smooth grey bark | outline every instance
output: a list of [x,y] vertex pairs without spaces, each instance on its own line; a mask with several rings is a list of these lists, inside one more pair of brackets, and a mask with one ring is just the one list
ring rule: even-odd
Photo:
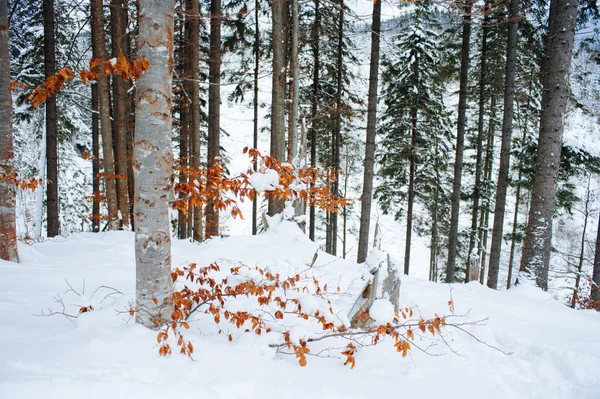
[[367,121],[365,155],[363,182],[363,190],[361,198],[361,212],[357,261],[359,263],[365,262],[367,257],[373,187],[374,165],[375,146],[377,109],[378,89],[378,74],[380,54],[381,7],[381,0],[374,0],[373,7],[373,13],[371,31],[371,47],[367,115]]
[[[284,29],[286,13],[285,0],[273,0],[272,5],[272,38],[273,66],[272,89],[271,131],[270,155],[280,161],[285,161],[285,70],[285,54]],[[268,214],[271,216],[282,212],[286,203],[282,199],[270,198],[268,206]]]
[[476,243],[478,223],[478,218],[480,211],[481,181],[483,166],[483,152],[484,130],[485,106],[486,101],[485,94],[487,82],[487,54],[488,48],[487,41],[490,29],[490,15],[489,11],[490,5],[490,0],[486,1],[484,12],[485,14],[482,29],[482,39],[480,63],[478,111],[476,155],[475,182],[473,189],[473,202],[471,220],[471,227],[467,257],[467,265],[466,282],[470,277],[470,270],[472,262],[472,253],[476,245],[480,245],[480,243]]
[[[113,154],[113,147],[112,126],[110,118],[110,91],[107,76],[100,72],[98,76],[96,83],[98,87],[98,96],[100,120],[100,127],[102,139],[102,154],[105,178],[104,179],[108,212],[108,228],[111,230],[117,230],[119,226],[119,220],[117,202],[117,195],[115,179],[115,168]],[[104,17],[102,5],[102,0],[91,0],[91,19],[92,51],[93,57],[106,60],[106,53],[104,35]]]
[[[318,134],[316,124],[318,116],[319,95],[320,57],[320,0],[314,0],[315,15],[315,19],[313,23],[311,35],[313,55],[313,75],[311,103],[311,167],[316,169],[317,163],[317,138]],[[315,206],[311,204],[309,211],[309,238],[314,241],[315,237],[316,223]]]
[[537,158],[527,227],[523,247],[520,270],[523,274],[535,280],[537,286],[546,291],[548,287],[548,272],[551,252],[552,226],[563,135],[565,114],[569,96],[569,76],[573,49],[578,6],[578,0],[551,0],[548,35],[542,72],[542,99]]
[[[130,206],[128,194],[128,185],[127,144],[129,117],[129,101],[128,97],[129,83],[115,74],[112,79],[113,95],[113,129],[115,144],[114,145],[116,177],[117,203],[123,225],[129,226]],[[129,53],[129,47],[127,34],[128,16],[127,2],[124,0],[113,0],[110,4],[112,58],[118,58],[121,53],[125,55]]]
[[464,143],[468,89],[468,77],[471,30],[471,15],[473,0],[466,0],[463,12],[463,21],[459,94],[458,115],[455,162],[454,167],[454,173],[453,190],[451,200],[451,211],[447,266],[446,267],[446,283],[453,283],[456,265],[458,237],[458,229],[460,205],[461,184],[463,163]]
[[[220,154],[220,88],[221,54],[221,23],[222,17],[221,0],[211,0],[210,44],[209,75],[209,104],[208,127],[208,167],[212,166]],[[218,236],[219,232],[219,211],[211,200],[206,206],[206,238]]]
[[[14,172],[14,161],[12,127],[12,102],[10,80],[9,34],[7,4],[7,0],[0,0],[0,174],[11,176]],[[6,179],[0,179],[0,259],[14,262],[18,262],[17,240],[16,233],[16,186]]]
[[500,159],[498,174],[494,214],[494,221],[489,261],[487,287],[497,289],[500,258],[502,246],[504,221],[510,166],[510,154],[512,139],[514,108],[515,83],[517,60],[518,19],[519,7],[519,0],[511,0],[509,8],[510,12],[508,26],[508,32],[506,52],[507,56],[506,61],[504,95],[502,133]]
[[169,321],[172,311],[171,242],[169,216],[169,203],[172,186],[171,182],[173,159],[171,137],[172,118],[171,113],[172,99],[174,0],[141,0],[139,23],[139,55],[149,61],[149,70],[137,81],[136,102],[136,140],[134,145],[135,193],[135,217],[136,289],[136,305],[138,309],[135,321],[151,328],[157,328]]
[[[53,237],[59,235],[59,227],[58,174],[58,145],[57,141],[58,133],[58,117],[56,101],[56,94],[46,99],[45,103],[46,129],[46,158],[47,164],[46,181],[47,193],[46,191],[47,203],[47,237]],[[43,0],[42,5],[42,10],[44,22],[44,74],[46,79],[56,73],[55,34],[54,0]]]
[[599,217],[597,233],[595,248],[595,253],[593,267],[592,280],[593,284],[592,284],[590,297],[596,304],[596,309],[600,311],[600,214]]

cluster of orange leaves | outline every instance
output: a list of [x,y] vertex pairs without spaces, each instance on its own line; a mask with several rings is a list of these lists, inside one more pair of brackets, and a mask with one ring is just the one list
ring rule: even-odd
[[43,184],[43,180],[41,178],[21,179],[18,178],[16,173],[14,172],[10,174],[0,173],[0,180],[5,181],[16,186],[18,188],[24,190],[30,190],[34,191],[37,187]]
[[[106,76],[120,75],[124,80],[137,79],[148,69],[149,65],[148,61],[144,58],[137,57],[135,60],[128,60],[122,52],[113,64],[113,60],[104,60],[97,58],[90,60],[89,65],[89,70],[84,68],[80,71],[79,76],[83,84],[96,80],[101,73]],[[44,103],[48,98],[59,92],[66,81],[74,79],[75,74],[70,68],[63,68],[56,73],[45,80],[43,87],[37,87],[28,97],[35,108]],[[14,82],[13,88],[19,87],[24,88],[23,83]]]
[[258,150],[247,147],[242,151],[249,156],[251,163],[259,165],[257,172],[252,168],[234,178],[225,177],[225,169],[217,158],[210,168],[201,169],[181,166],[176,169],[185,176],[185,181],[181,181],[175,185],[175,192],[182,198],[174,203],[172,207],[185,213],[190,206],[204,206],[209,203],[213,203],[215,208],[224,211],[229,209],[233,217],[243,216],[237,202],[237,198],[242,202],[247,198],[252,201],[257,194],[252,186],[250,177],[255,173],[263,173],[268,169],[276,171],[279,176],[279,185],[272,190],[265,191],[265,197],[269,199],[277,199],[286,200],[299,199],[305,201],[308,205],[317,207],[329,213],[337,213],[351,201],[332,192],[331,187],[336,175],[333,171],[324,171],[314,168],[297,168],[292,164],[282,162],[270,156],[262,155]]
[[594,309],[600,311],[600,300],[595,300],[591,298],[591,292],[589,287],[595,286],[594,282],[590,276],[582,276],[588,283],[587,285],[580,285],[579,289],[574,291],[571,297],[569,302],[572,302],[573,296],[575,296],[575,302],[577,307],[581,309]]
[[[188,322],[189,316],[196,311],[210,315],[217,326],[225,319],[229,324],[246,333],[253,333],[259,335],[272,332],[272,327],[277,326],[276,333],[280,333],[283,341],[278,347],[286,347],[294,353],[301,367],[307,365],[307,356],[311,351],[309,346],[311,342],[338,336],[352,337],[358,334],[372,337],[371,345],[377,345],[383,337],[388,336],[394,340],[394,348],[405,357],[411,348],[410,341],[414,341],[417,335],[429,333],[433,335],[446,325],[445,319],[436,315],[433,319],[410,319],[413,315],[412,309],[406,308],[398,312],[393,324],[371,326],[366,329],[354,329],[332,323],[321,311],[308,312],[303,309],[297,295],[287,295],[291,293],[308,293],[319,298],[328,308],[328,313],[333,316],[333,310],[329,301],[327,285],[322,286],[316,278],[298,274],[286,278],[255,267],[261,278],[249,278],[235,284],[229,284],[227,279],[239,281],[240,272],[242,266],[231,268],[225,278],[216,278],[214,274],[220,272],[219,264],[213,264],[200,268],[194,263],[181,269],[177,268],[171,273],[174,284],[181,278],[185,279],[183,288],[174,291],[172,298],[173,310],[170,323],[162,327],[157,336],[160,356],[166,356],[173,352],[168,340],[172,333],[176,338],[179,352],[191,357],[194,351],[193,344],[185,339],[182,330],[191,328]],[[313,339],[299,340],[293,343],[290,333],[282,322],[284,316],[316,321],[323,331]],[[237,297],[255,298],[261,310],[254,313],[246,311],[233,311],[227,307],[227,299]],[[356,362],[355,355],[358,349],[354,344],[350,343],[340,353],[346,357],[344,364],[354,368]],[[233,341],[233,335],[227,334],[228,341]],[[244,266],[246,272],[253,270]],[[187,284],[195,286],[191,289]]]

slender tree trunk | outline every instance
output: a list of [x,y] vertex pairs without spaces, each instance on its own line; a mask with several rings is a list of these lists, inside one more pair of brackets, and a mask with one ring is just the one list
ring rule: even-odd
[[[258,124],[258,103],[260,59],[260,44],[259,17],[259,1],[255,0],[255,9],[254,16],[255,20],[254,45],[254,62],[253,103],[253,148],[258,149],[258,133],[259,129]],[[255,196],[253,199],[252,212],[252,234],[256,235],[258,231],[258,196],[255,191]],[[256,172],[258,168],[257,162],[254,165],[254,171]]]
[[454,280],[457,252],[461,186],[464,146],[464,137],[465,133],[468,87],[469,53],[470,49],[471,27],[471,15],[473,0],[466,0],[464,7],[461,56],[460,80],[458,114],[456,152],[454,170],[454,178],[451,211],[450,228],[448,250],[448,257],[446,271],[446,282],[451,284]]
[[[191,166],[190,145],[190,126],[189,122],[190,116],[190,102],[188,99],[189,94],[184,82],[183,84],[184,90],[184,94],[176,97],[175,108],[179,108],[179,149],[180,165],[183,167]],[[189,38],[187,29],[184,31],[183,22],[179,27],[179,37],[180,43],[178,47],[178,61],[176,67],[179,72],[180,79],[188,79],[186,72],[189,54],[187,50]],[[193,223],[193,214],[194,210],[188,207],[187,212],[178,211],[178,238],[185,239],[189,237],[188,230],[189,229],[188,222]],[[182,171],[179,175],[180,182],[184,183],[188,182],[186,174]],[[180,198],[184,198],[185,194],[181,194]],[[185,10],[189,13],[189,8]]]
[[[311,104],[311,167],[316,169],[317,163],[317,140],[318,134],[317,129],[318,107],[319,94],[320,86],[319,82],[320,70],[320,53],[320,0],[314,0],[315,14],[315,19],[312,27],[311,40],[312,38],[313,61],[313,76]],[[315,206],[311,204],[309,211],[309,238],[314,241],[315,237],[316,223]]]
[[[273,62],[272,99],[271,124],[271,134],[270,155],[276,159],[282,161],[285,159],[285,76],[285,64],[284,21],[286,14],[285,0],[273,0],[272,9],[272,40]],[[284,208],[285,204],[283,200],[273,198],[269,200],[268,213],[271,216],[282,212]]]
[[[10,177],[14,172],[14,160],[12,130],[12,102],[10,80],[9,36],[8,19],[7,0],[0,0],[0,175],[5,174]],[[17,248],[16,225],[16,186],[6,179],[0,179],[0,259],[15,262],[19,262]]]
[[582,272],[583,265],[584,261],[585,251],[586,235],[589,216],[590,194],[590,190],[591,176],[588,176],[588,180],[586,192],[586,196],[584,204],[584,222],[581,239],[580,250],[580,254],[576,272],[576,279],[572,298],[571,307],[575,309],[578,299],[578,295]]
[[[119,226],[119,222],[115,178],[115,171],[113,153],[113,148],[112,129],[110,117],[110,93],[108,79],[103,73],[100,73],[97,78],[100,121],[100,126],[102,138],[102,154],[105,179],[106,197],[108,209],[108,228],[115,231]],[[93,57],[106,61],[106,53],[104,37],[104,17],[102,5],[102,0],[91,0],[91,15],[92,49]]]
[[482,30],[482,38],[479,83],[479,93],[477,139],[475,182],[473,192],[473,204],[471,220],[471,227],[467,257],[467,265],[466,282],[468,282],[470,277],[470,270],[472,259],[472,252],[475,250],[478,224],[478,216],[480,211],[481,179],[483,164],[484,119],[485,115],[487,64],[487,41],[490,29],[489,2],[487,0],[484,11],[485,15]]
[[[340,146],[341,138],[342,113],[343,69],[343,49],[344,27],[344,0],[340,0],[339,5],[338,38],[336,82],[336,106],[335,123],[332,140],[332,154],[333,162],[332,167],[334,171],[334,179],[332,189],[335,196],[339,195]],[[330,214],[330,240],[331,254],[337,255],[338,227],[338,216],[337,211]]]
[[[135,120],[136,98],[136,86],[131,86],[129,94],[129,111],[129,123],[127,131],[128,135],[127,139],[128,185],[128,195],[130,203],[130,217],[131,229],[135,231],[134,213],[135,186],[133,164],[133,144],[135,140]],[[134,4],[136,11],[131,21],[133,26],[132,30],[129,34],[129,58],[134,59],[137,54],[137,40],[139,30],[139,26],[138,22],[139,18],[139,1],[135,1]]]
[[578,7],[578,0],[551,0],[548,37],[545,52],[545,65],[542,83],[542,97],[538,151],[528,222],[524,242],[520,271],[531,276],[536,281],[536,285],[544,290],[548,290],[548,273],[550,258],[552,235],[552,226],[557,182],[560,165],[564,120],[569,93],[569,77]]
[[136,315],[136,321],[150,328],[156,328],[171,320],[173,287],[171,276],[171,240],[168,203],[171,198],[172,155],[171,132],[172,121],[171,110],[173,58],[173,44],[174,0],[141,0],[139,27],[139,55],[148,59],[150,69],[137,81],[136,140],[134,148],[134,166],[136,174],[135,222],[136,228],[135,242],[136,262],[136,305],[139,310]]
[[[200,142],[200,91],[199,87],[200,73],[200,18],[198,0],[186,0],[186,17],[185,26],[187,42],[186,43],[186,78],[184,85],[186,92],[190,99],[189,114],[189,159],[193,168],[199,169],[201,165]],[[195,241],[201,242],[203,239],[203,229],[202,206],[193,207],[193,215],[190,214],[193,220],[193,237]],[[216,106],[220,107],[220,78],[217,82],[215,79],[215,92],[218,97],[212,100],[217,102]],[[219,116],[216,120],[217,125],[216,130],[219,138],[220,122],[219,124],[220,112],[218,107],[215,111]],[[218,47],[219,52],[217,70],[215,72],[219,78],[220,75],[220,47]],[[219,6],[219,19],[214,22],[218,22],[220,36],[220,4]],[[214,130],[212,123],[210,127]],[[218,228],[218,218],[217,220],[217,230]],[[220,140],[218,144],[220,147]]]
[[[125,226],[129,226],[129,217],[130,211],[129,206],[127,172],[127,130],[129,119],[129,103],[128,95],[129,83],[120,77],[115,75],[112,80],[113,86],[113,111],[115,146],[115,158],[117,201],[119,211],[122,222]],[[113,58],[117,58],[122,54],[127,55],[129,52],[129,47],[127,34],[128,18],[127,0],[113,0],[110,4],[111,21],[112,51]]]
[[[221,21],[222,15],[221,4],[221,0],[211,0],[210,48],[209,73],[209,100],[208,133],[208,167],[212,166],[220,153],[220,80],[221,58]],[[206,237],[208,238],[219,235],[219,211],[213,202],[208,202],[206,212]]]
[[593,267],[591,292],[590,296],[593,301],[595,301],[597,308],[595,309],[600,310],[600,214],[599,216],[598,227],[595,248],[595,253]]
[[[522,169],[523,167],[522,156],[519,164],[517,180],[519,183],[516,190],[515,197],[515,203],[513,221],[512,236],[508,268],[507,289],[510,289],[512,282],[513,267],[514,263],[514,258],[516,250],[516,242],[515,238],[517,231],[518,223],[519,209],[521,198],[521,186],[520,182],[522,177]],[[525,142],[527,133],[527,123],[525,123],[525,128],[523,129],[522,146]]]
[[291,15],[292,13],[290,53],[290,59],[289,63],[291,83],[290,81],[289,95],[290,99],[289,104],[288,142],[287,155],[288,162],[292,162],[298,154],[298,116],[299,110],[298,59],[298,37],[299,33],[298,0],[292,0]]
[[98,106],[98,86],[94,84],[95,85],[91,85],[92,113],[92,152],[93,158],[92,162],[93,186],[92,224],[92,232],[100,232],[100,200],[101,196],[99,175],[100,171],[100,145],[99,138],[100,132]]
[[[417,136],[418,130],[417,120],[418,114],[418,99],[410,109],[411,121],[411,139],[410,148],[409,171],[408,199],[407,210],[407,221],[405,247],[404,272],[405,276],[409,274],[411,251],[413,217],[413,211],[415,192],[415,180]],[[419,80],[419,63],[417,58],[414,63],[414,67],[413,74],[414,84],[417,84]]]
[[[59,234],[58,168],[58,146],[57,142],[58,132],[58,118],[56,100],[56,96],[50,96],[45,103],[46,125],[46,148],[47,170],[46,176],[47,194],[47,237],[53,237]],[[55,34],[54,0],[43,0],[42,5],[42,9],[44,21],[44,70],[46,79],[56,73]]]
[[511,0],[509,8],[510,10],[510,20],[508,24],[507,55],[505,75],[504,103],[501,148],[500,157],[494,215],[494,224],[492,234],[492,243],[490,253],[490,259],[488,279],[487,284],[489,288],[497,289],[499,269],[500,257],[502,246],[505,208],[508,185],[510,165],[510,155],[513,124],[514,104],[518,26],[519,0]]
[[[485,184],[489,187],[491,184],[491,180],[493,169],[495,126],[494,124],[496,115],[496,98],[493,94],[490,100],[490,113],[486,150],[486,154],[484,164],[484,174]],[[479,279],[480,283],[484,284],[485,269],[487,252],[489,229],[490,199],[486,197],[485,204],[481,210],[479,231],[479,239],[480,245],[478,253],[481,267]]]
[[373,17],[371,31],[371,47],[368,98],[366,140],[363,183],[363,190],[361,198],[361,213],[357,261],[359,263],[365,262],[367,256],[370,225],[371,207],[373,187],[375,147],[378,80],[378,76],[380,45],[381,5],[381,0],[374,0],[373,7]]

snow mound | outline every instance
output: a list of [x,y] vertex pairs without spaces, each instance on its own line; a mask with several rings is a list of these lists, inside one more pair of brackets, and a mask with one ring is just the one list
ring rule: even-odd
[[[67,239],[20,246],[21,264],[0,261],[0,336],[0,398],[162,398],[166,397],[247,398],[370,398],[386,396],[400,388],[403,396],[465,398],[600,398],[600,374],[596,372],[600,357],[600,315],[594,312],[573,311],[533,288],[525,286],[502,293],[476,284],[449,286],[403,276],[400,304],[426,317],[448,313],[448,300],[453,302],[457,317],[448,318],[448,323],[488,319],[482,324],[462,326],[465,330],[490,345],[512,354],[507,355],[479,343],[462,331],[447,328],[441,331],[450,348],[437,336],[417,339],[406,359],[396,352],[391,340],[359,349],[354,370],[342,365],[344,358],[338,353],[350,342],[346,339],[315,342],[306,368],[299,367],[295,356],[279,353],[268,345],[277,337],[240,333],[231,341],[200,321],[192,321],[185,337],[193,341],[196,362],[176,353],[166,358],[158,356],[155,332],[134,324],[126,311],[135,293],[134,234],[129,232],[112,232],[97,234],[79,234]],[[370,276],[365,266],[325,254],[292,223],[284,221],[264,234],[212,239],[200,245],[175,239],[173,243],[173,265],[181,267],[192,262],[205,266],[217,261],[223,271],[240,264],[251,270],[256,266],[283,275],[304,271],[330,287],[333,311],[338,324],[347,324],[347,314]],[[79,316],[75,322],[61,316],[38,317],[41,311],[63,309],[53,301],[56,295],[62,296],[67,313],[89,304],[95,309]],[[387,300],[376,300],[370,315],[382,323],[393,317],[393,309]],[[297,342],[315,334],[311,325],[300,323],[290,327],[290,339]],[[307,294],[298,300],[308,309],[319,310],[321,305]],[[243,310],[255,306],[239,297],[236,306]]]

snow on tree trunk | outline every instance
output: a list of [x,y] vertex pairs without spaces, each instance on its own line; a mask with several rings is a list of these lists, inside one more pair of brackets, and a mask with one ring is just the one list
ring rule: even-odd
[[150,69],[137,81],[136,102],[136,126],[134,147],[135,195],[134,213],[135,217],[136,289],[137,322],[151,328],[156,328],[169,320],[172,311],[171,244],[168,203],[171,198],[171,183],[173,159],[171,137],[172,118],[171,113],[172,99],[174,0],[142,0],[140,5],[139,28],[139,56],[148,59]]
[[562,138],[567,104],[570,92],[569,87],[569,78],[578,5],[578,0],[551,0],[549,26],[542,72],[542,96],[538,152],[527,227],[523,247],[520,271],[534,279],[537,286],[544,290],[548,290],[548,275],[552,236],[552,225],[562,145]]
[[[593,283],[591,290],[591,299],[595,301],[600,301],[600,216],[599,216],[597,237],[595,247],[595,254],[594,258],[592,279]],[[600,310],[600,307],[597,309]]]
[[[0,0],[0,174],[12,175],[14,171],[14,161],[12,131],[12,106],[10,82],[9,35],[6,0]],[[16,231],[16,213],[15,209],[16,197],[16,186],[6,179],[0,178],[0,259],[18,262]]]

